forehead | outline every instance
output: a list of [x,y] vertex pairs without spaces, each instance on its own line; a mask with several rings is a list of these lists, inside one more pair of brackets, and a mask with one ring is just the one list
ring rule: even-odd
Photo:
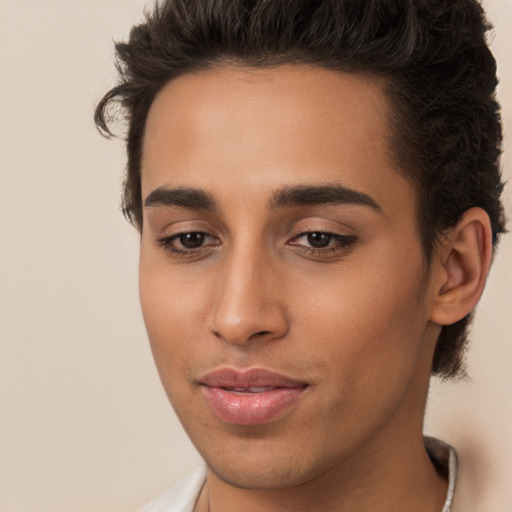
[[297,183],[336,183],[374,195],[396,194],[401,186],[408,195],[414,195],[413,189],[404,185],[404,177],[398,172],[390,147],[389,105],[382,80],[310,66],[283,66],[259,69],[227,66],[181,76],[169,82],[155,98],[148,115],[143,146],[142,173],[143,199],[153,189],[163,186],[188,186],[212,188],[221,195],[223,189],[270,189]]

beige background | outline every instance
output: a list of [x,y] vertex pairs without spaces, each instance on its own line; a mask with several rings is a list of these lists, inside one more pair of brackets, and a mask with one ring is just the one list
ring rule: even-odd
[[[139,18],[144,0],[76,0],[48,1],[0,0],[0,338],[0,510],[7,512],[110,512],[134,510],[200,461],[168,405],[154,369],[139,311],[137,292],[137,235],[122,218],[118,207],[124,160],[122,143],[102,140],[91,123],[94,104],[113,82],[111,39],[125,36],[132,23]],[[461,496],[471,504],[463,511],[494,512],[512,511],[512,325],[512,238],[504,240],[479,312],[470,359],[471,381],[447,385],[435,384],[429,403],[427,429],[457,447],[461,461]],[[512,0],[487,0],[489,15],[495,25],[492,47],[500,62],[501,91],[507,140],[505,147],[512,147],[512,58],[506,50],[512,48]],[[511,178],[512,158],[507,154],[504,160],[505,174]],[[506,193],[507,212],[512,215],[512,191],[510,185]]]

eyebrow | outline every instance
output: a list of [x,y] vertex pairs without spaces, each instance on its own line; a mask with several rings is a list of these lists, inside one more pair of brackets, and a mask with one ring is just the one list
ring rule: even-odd
[[275,209],[290,206],[330,204],[348,204],[364,206],[371,208],[379,212],[383,212],[378,203],[370,196],[364,193],[337,184],[335,185],[322,185],[318,186],[302,185],[284,188],[274,193],[270,201],[270,208]]
[[[299,185],[290,187],[285,187],[273,193],[268,205],[270,209],[277,209],[294,206],[329,204],[349,204],[363,206],[382,212],[381,208],[372,197],[364,193],[339,185]],[[164,206],[173,206],[192,209],[211,211],[218,209],[213,195],[203,189],[182,187],[176,188],[166,188],[162,186],[152,191],[147,197],[144,203],[145,208]]]
[[159,187],[151,192],[146,198],[144,205],[145,207],[170,206],[174,206],[184,208],[204,210],[208,211],[216,209],[216,204],[212,195],[204,190],[193,188],[174,188],[170,189],[163,187]]

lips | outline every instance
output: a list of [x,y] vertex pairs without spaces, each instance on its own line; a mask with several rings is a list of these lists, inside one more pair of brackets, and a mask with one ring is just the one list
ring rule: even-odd
[[211,372],[199,379],[206,401],[216,415],[222,420],[228,423],[238,425],[258,425],[268,423],[280,418],[293,408],[307,388],[308,384],[265,369],[252,369],[241,371],[230,368],[223,368]]

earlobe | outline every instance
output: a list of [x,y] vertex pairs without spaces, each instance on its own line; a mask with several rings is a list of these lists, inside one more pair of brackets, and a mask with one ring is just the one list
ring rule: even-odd
[[430,320],[440,325],[450,325],[463,318],[473,310],[482,294],[492,258],[492,232],[488,215],[483,209],[474,207],[465,212],[457,224],[446,231],[436,256],[437,260],[433,264],[438,266],[434,284],[435,295]]

